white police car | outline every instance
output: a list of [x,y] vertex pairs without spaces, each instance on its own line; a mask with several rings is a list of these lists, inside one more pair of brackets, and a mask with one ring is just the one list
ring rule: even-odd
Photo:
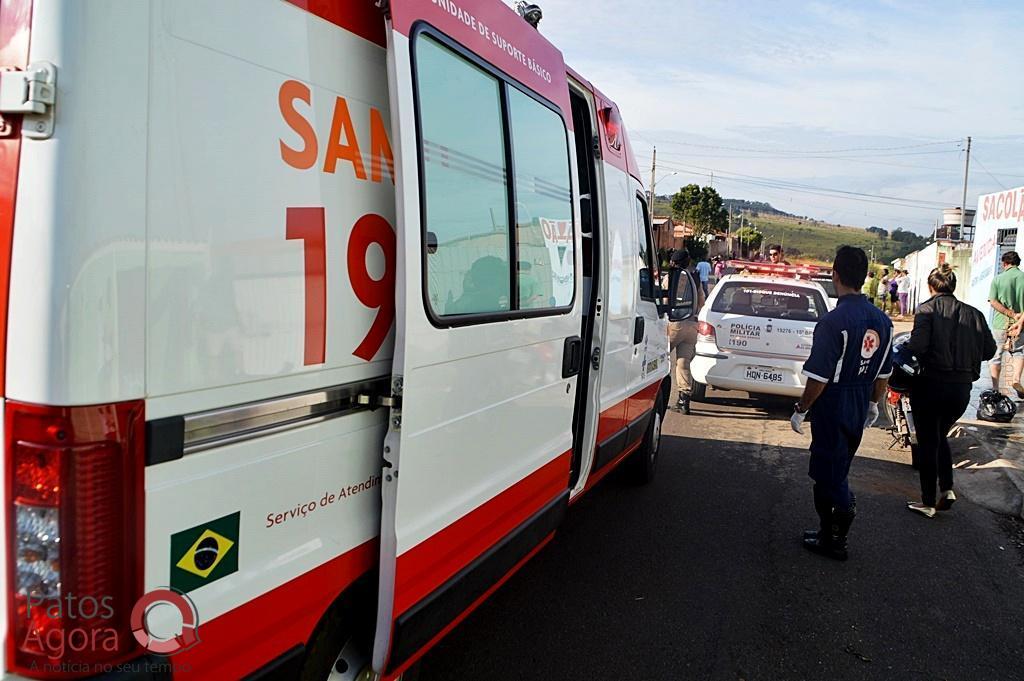
[[830,309],[825,290],[816,282],[779,274],[737,274],[725,276],[714,289],[698,317],[698,333],[695,358],[690,362],[694,383],[693,398],[699,400],[705,397],[707,386],[730,390],[742,390],[750,393],[800,396],[806,382],[800,371],[810,353],[815,325]]

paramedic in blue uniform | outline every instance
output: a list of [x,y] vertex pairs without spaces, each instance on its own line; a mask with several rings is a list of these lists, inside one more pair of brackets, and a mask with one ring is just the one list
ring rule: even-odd
[[892,321],[860,292],[868,271],[868,260],[863,250],[847,245],[837,250],[832,276],[839,297],[837,307],[820,319],[815,328],[811,353],[803,368],[807,384],[791,419],[792,429],[803,435],[803,423],[808,411],[812,409],[809,476],[814,480],[813,495],[815,509],[820,519],[820,530],[804,532],[804,545],[812,551],[840,560],[847,559],[846,538],[855,515],[855,497],[848,484],[848,472],[864,432],[878,417],[878,402],[884,392],[891,369]]

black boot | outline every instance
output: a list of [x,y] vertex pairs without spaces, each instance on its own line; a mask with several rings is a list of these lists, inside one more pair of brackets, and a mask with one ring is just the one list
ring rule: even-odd
[[831,500],[827,495],[820,491],[816,485],[814,491],[814,504],[815,510],[819,518],[820,530],[805,530],[803,534],[804,540],[815,540],[820,536],[828,536],[832,510],[833,509]]
[[855,511],[851,509],[850,511],[834,511],[831,516],[827,534],[824,529],[816,537],[804,540],[804,546],[816,553],[841,561],[847,560],[847,538],[849,530],[855,516]]
[[677,409],[687,415],[691,414],[690,407],[690,397],[681,391],[678,394]]

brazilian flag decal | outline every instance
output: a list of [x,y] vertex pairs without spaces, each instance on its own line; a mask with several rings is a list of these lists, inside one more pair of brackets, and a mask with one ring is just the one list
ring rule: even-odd
[[183,592],[191,591],[238,571],[238,550],[240,511],[171,535],[170,558],[171,587]]

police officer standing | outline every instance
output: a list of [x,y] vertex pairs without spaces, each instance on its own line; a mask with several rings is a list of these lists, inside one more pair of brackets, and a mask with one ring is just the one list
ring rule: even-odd
[[860,292],[867,274],[868,260],[863,250],[848,245],[837,249],[832,276],[839,297],[836,309],[825,315],[816,325],[811,353],[803,368],[807,384],[790,421],[796,433],[803,434],[803,420],[813,406],[809,475],[814,481],[813,495],[815,509],[820,519],[820,530],[804,532],[804,546],[812,551],[839,560],[847,559],[846,538],[855,515],[855,498],[848,484],[849,469],[865,429],[871,426],[878,417],[878,403],[884,391],[892,366],[890,351],[893,322]]

